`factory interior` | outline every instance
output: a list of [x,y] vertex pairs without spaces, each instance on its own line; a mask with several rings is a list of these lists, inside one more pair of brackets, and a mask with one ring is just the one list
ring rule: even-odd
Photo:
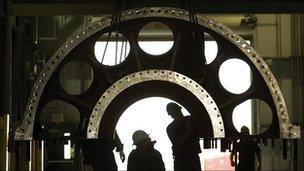
[[166,113],[166,105],[172,101],[182,106],[182,114],[195,118],[201,151],[199,155],[201,170],[235,170],[230,161],[230,155],[234,144],[242,137],[241,130],[242,126],[247,126],[250,131],[250,138],[256,141],[261,151],[261,170],[300,171],[304,169],[304,62],[304,1],[292,0],[267,0],[263,1],[221,0],[91,0],[0,0],[0,67],[1,71],[0,116],[0,171],[54,171],[58,170],[92,171],[92,167],[84,163],[84,154],[81,142],[92,139],[113,139],[117,133],[123,145],[126,161],[121,161],[120,154],[114,151],[117,170],[127,170],[128,156],[135,147],[131,136],[135,130],[145,130],[152,140],[156,141],[154,148],[160,152],[166,170],[174,170],[171,143],[165,128],[174,120]]

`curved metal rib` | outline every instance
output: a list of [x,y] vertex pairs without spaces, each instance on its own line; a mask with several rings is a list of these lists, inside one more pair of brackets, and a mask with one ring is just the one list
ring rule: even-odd
[[212,123],[214,138],[221,138],[225,137],[225,133],[223,121],[222,117],[218,108],[216,104],[210,95],[206,90],[193,80],[184,75],[173,71],[167,70],[146,70],[127,75],[116,82],[102,95],[96,104],[91,114],[87,130],[87,138],[91,139],[98,138],[98,134],[100,123],[104,113],[108,106],[115,97],[129,87],[133,86],[133,85],[148,81],[166,81],[181,86],[191,92],[196,98],[200,100],[201,104],[205,107]]

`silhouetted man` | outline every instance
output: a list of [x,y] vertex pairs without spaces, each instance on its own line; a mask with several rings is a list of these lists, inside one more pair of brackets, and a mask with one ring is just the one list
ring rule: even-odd
[[132,150],[129,156],[128,161],[127,170],[130,171],[138,170],[141,171],[164,171],[165,169],[161,154],[155,148],[154,150],[154,145],[157,141],[151,141],[151,139],[147,133],[145,131],[141,130],[136,130],[138,131],[135,131],[132,137],[134,143],[132,144],[136,145],[136,149]]
[[194,122],[191,116],[183,116],[182,109],[178,104],[174,103],[169,103],[166,108],[169,115],[174,119],[173,122],[168,125],[167,129],[167,133],[170,140],[171,140],[174,159],[174,170],[190,170],[201,171],[200,159],[198,155],[201,151],[199,143],[199,138],[197,134],[197,130]]
[[91,165],[93,167],[94,171],[105,170],[117,170],[117,167],[113,151],[115,147],[116,148],[116,152],[119,152],[122,161],[123,163],[125,159],[125,155],[123,151],[123,145],[118,137],[116,131],[114,139],[109,140],[101,139],[89,139],[82,141],[81,145],[82,147],[82,152],[84,160],[83,163],[87,165]]
[[231,165],[234,166],[236,165],[236,161],[234,161],[234,157],[237,153],[238,151],[239,155],[239,162],[236,167],[236,171],[254,171],[255,169],[255,153],[257,156],[258,162],[258,166],[257,170],[261,170],[261,156],[260,151],[261,151],[256,142],[249,138],[250,133],[248,127],[244,126],[241,129],[241,133],[243,134],[244,138],[241,138],[239,142],[234,146],[230,156]]

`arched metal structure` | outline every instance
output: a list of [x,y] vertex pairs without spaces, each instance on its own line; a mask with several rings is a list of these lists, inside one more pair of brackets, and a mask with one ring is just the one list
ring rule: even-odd
[[197,83],[193,80],[183,75],[173,71],[165,70],[147,70],[128,75],[121,79],[116,82],[110,87],[104,93],[98,101],[91,115],[87,130],[87,137],[91,139],[94,138],[98,138],[98,134],[102,117],[110,103],[111,103],[116,96],[129,87],[141,83],[151,81],[162,81],[169,82],[175,84],[184,88],[193,94],[201,103],[205,108],[207,112],[212,123],[213,132],[214,138],[224,138],[225,136],[223,122],[223,120],[217,106],[208,92]]
[[[154,80],[172,82],[180,87],[186,87],[185,93],[190,90],[198,99],[205,94],[198,94],[197,89],[205,89],[212,97],[221,115],[214,118],[215,114],[208,110],[208,106],[205,106],[212,121],[214,132],[216,123],[222,119],[224,128],[223,133],[213,132],[215,137],[222,137],[225,131],[225,137],[231,138],[240,136],[232,124],[232,110],[238,104],[250,98],[259,98],[266,102],[272,110],[273,122],[267,131],[253,137],[260,138],[300,138],[300,127],[291,124],[282,93],[275,78],[266,64],[256,51],[239,36],[223,25],[198,14],[198,24],[189,21],[189,13],[181,9],[156,7],[154,8],[142,8],[125,11],[121,13],[121,22],[111,25],[111,18],[109,17],[96,22],[72,37],[59,49],[45,66],[33,88],[27,104],[24,118],[22,123],[15,132],[15,140],[29,140],[45,138],[40,133],[42,129],[38,119],[39,113],[45,104],[54,99],[60,99],[68,102],[77,107],[81,113],[82,124],[87,125],[87,138],[97,138],[99,129],[99,124],[103,119],[103,114],[116,96],[124,93],[124,87],[131,86],[130,82],[126,82],[119,89],[116,81],[126,77],[133,83],[150,85]],[[149,54],[144,53],[139,47],[137,38],[139,30],[146,24],[155,21],[162,22],[170,27],[174,34],[174,46],[170,51],[153,59]],[[100,64],[95,58],[93,51],[94,44],[103,33],[117,31],[126,36],[130,43],[131,49],[130,53],[124,62],[116,66],[111,67]],[[70,60],[84,60],[90,64],[94,72],[94,78],[92,86],[84,93],[76,96],[66,93],[60,85],[58,76],[61,68]],[[231,57],[241,59],[249,65],[252,71],[253,78],[251,87],[245,92],[238,95],[230,93],[223,88],[219,82],[218,69],[223,62]],[[196,39],[192,33],[193,27],[211,35],[217,42],[219,46],[219,52],[215,60],[207,65],[200,62],[204,54],[203,50],[192,42]],[[184,85],[184,81],[168,76],[170,72],[184,75],[192,84]],[[167,73],[151,75],[147,74],[148,70]],[[111,119],[113,130],[118,119]],[[77,133],[83,131],[81,127],[72,136],[77,137]],[[138,76],[141,72],[145,76]],[[202,105],[207,104],[202,100]],[[106,95],[107,100],[103,100]],[[133,73],[136,77],[132,78]],[[194,49],[198,50],[196,54]]]

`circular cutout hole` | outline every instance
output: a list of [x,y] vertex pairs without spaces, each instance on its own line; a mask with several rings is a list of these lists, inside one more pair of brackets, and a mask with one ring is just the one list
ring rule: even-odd
[[75,95],[83,94],[91,85],[93,81],[93,70],[91,66],[86,62],[80,60],[78,61],[73,61],[69,62],[61,69],[60,74],[60,82],[62,87],[66,92],[70,94]]
[[130,45],[126,37],[126,36],[123,35],[117,32],[112,32],[110,33],[106,33],[99,37],[95,44],[94,49],[94,53],[96,58],[101,64],[110,66],[114,66],[119,64],[124,61],[127,57],[130,51]]
[[[233,111],[232,116],[233,123],[236,129],[240,132],[242,126],[247,126],[252,134],[255,135],[260,134],[268,130],[272,122],[272,112],[270,108],[267,103],[266,104],[263,100],[257,99],[250,99],[248,100],[247,100],[235,107]],[[251,109],[253,108],[254,110]]]
[[41,112],[39,119],[41,127],[45,130],[48,135],[52,137],[60,137],[64,135],[64,133],[73,133],[77,128],[79,124],[80,120],[80,113],[77,108],[70,104],[66,102],[59,100],[54,100],[45,105]]
[[213,62],[217,56],[218,52],[218,45],[217,43],[211,35],[207,33],[204,33],[205,39],[204,46],[205,50],[204,48],[206,60],[206,64],[209,64]]
[[249,89],[251,85],[251,71],[250,67],[247,63],[242,60],[234,58],[226,60],[220,67],[219,72],[219,79],[222,86],[228,91],[235,94],[239,94],[243,93]]
[[138,38],[138,42],[141,49],[145,52],[151,55],[161,55],[167,52],[173,47],[174,41],[174,37],[172,32],[170,28],[166,25],[162,23],[158,22],[152,22],[147,24],[143,27],[139,33]]

